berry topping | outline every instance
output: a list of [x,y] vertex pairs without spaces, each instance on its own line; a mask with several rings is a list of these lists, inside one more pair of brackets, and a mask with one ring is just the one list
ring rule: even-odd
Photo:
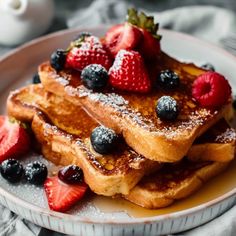
[[77,40],[72,42],[68,50],[68,53],[66,59],[66,67],[78,70],[83,70],[87,65],[94,64],[99,64],[106,68],[108,70],[112,64],[112,60],[110,54],[107,50],[105,46],[103,46],[99,39],[97,37],[93,36],[86,36],[82,37],[81,37]]
[[17,121],[12,118],[10,119],[6,116],[0,116],[0,163],[5,160],[12,157],[16,157],[20,156],[24,154],[29,150],[30,144],[30,140],[24,124]]
[[140,41],[142,34],[140,30],[138,28],[127,22],[126,23],[113,26],[113,27],[108,30],[105,36],[105,43],[106,45],[109,49],[113,56],[117,56],[115,55],[122,49],[129,50],[133,49],[137,46]]
[[214,73],[215,69],[214,67],[211,63],[208,63],[204,64],[200,67],[202,68],[209,71],[213,71]]
[[103,154],[107,154],[113,151],[118,141],[118,137],[117,135],[113,130],[103,126],[98,126],[100,127],[96,127],[92,132],[90,138],[92,146],[97,153]]
[[141,31],[142,35],[142,39],[136,49],[137,49],[145,59],[150,60],[156,59],[160,53],[160,42],[161,36],[157,34],[158,29],[159,25],[154,22],[154,17],[150,16],[148,16],[142,12],[138,14],[136,10],[132,8],[128,10],[127,21],[138,28]]
[[13,159],[10,159],[3,161],[0,166],[0,172],[3,178],[12,183],[15,183],[20,181],[23,174],[23,166],[17,160]]
[[44,164],[38,161],[34,161],[33,163],[29,163],[25,168],[25,177],[28,182],[35,185],[42,185],[47,177],[48,173],[47,168]]
[[81,77],[82,80],[84,85],[88,88],[94,90],[98,90],[105,87],[107,83],[108,79],[108,73],[106,69],[101,65],[97,64],[92,64],[87,66],[82,70]]
[[74,184],[83,182],[83,172],[80,167],[79,167],[75,165],[69,165],[59,170],[58,175],[59,179],[64,182],[70,184]]
[[221,106],[225,104],[226,104],[230,97],[231,93],[231,88],[228,82],[225,78],[225,77],[215,72],[207,72],[197,77],[199,78],[197,78],[194,82],[192,88],[192,95],[195,100],[203,107],[207,107],[212,108]]
[[175,99],[169,96],[162,96],[157,102],[156,111],[158,116],[161,120],[165,120],[172,121],[176,119],[179,113],[178,105]]
[[32,80],[33,84],[37,84],[41,83],[40,78],[38,73],[37,73],[33,76]]
[[88,187],[85,183],[82,183],[70,185],[61,182],[57,176],[53,177],[47,178],[44,184],[44,188],[48,200],[48,204],[51,210],[62,212],[64,212],[68,210],[81,199],[84,195]]
[[58,72],[59,71],[63,70],[65,64],[66,58],[66,52],[62,49],[57,49],[56,51],[52,53],[50,61],[51,66]]
[[165,89],[169,90],[174,89],[178,87],[180,82],[179,77],[176,73],[170,70],[164,70],[166,71],[161,71],[159,75],[158,74],[157,82],[159,86]]
[[149,91],[151,87],[151,85],[145,66],[142,58],[140,54],[140,53],[134,51],[120,50],[115,59],[113,66],[110,68],[109,73],[109,81],[112,86],[118,89],[127,91],[131,91],[141,93],[145,93]]
[[129,9],[127,16],[127,21],[126,23],[113,26],[105,35],[105,43],[110,50],[114,57],[121,49],[128,50],[136,50],[140,52],[145,59],[155,59],[160,53],[160,41],[161,37],[157,33],[158,28],[158,24],[154,24],[154,18],[150,16],[146,16],[142,11],[139,15],[135,9]]

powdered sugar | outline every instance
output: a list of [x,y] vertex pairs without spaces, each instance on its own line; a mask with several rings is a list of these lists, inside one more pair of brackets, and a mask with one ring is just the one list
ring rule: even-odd
[[[122,65],[123,61],[123,58],[124,60],[125,56],[130,55],[132,56],[132,53],[126,50],[122,49],[123,50],[120,50],[116,56],[115,60],[112,66],[109,71],[119,70]],[[133,61],[132,63],[134,63]]]
[[232,142],[236,140],[236,133],[234,129],[232,128],[228,128],[225,132],[217,136],[216,141],[222,143],[227,143]]

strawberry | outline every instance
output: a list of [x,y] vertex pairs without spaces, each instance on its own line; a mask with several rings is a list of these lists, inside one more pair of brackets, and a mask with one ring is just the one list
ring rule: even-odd
[[156,59],[160,53],[160,42],[161,36],[157,34],[158,24],[154,24],[154,18],[150,16],[146,16],[142,11],[139,15],[135,9],[128,9],[127,22],[123,24],[116,25],[109,29],[105,36],[105,43],[110,50],[114,57],[119,50],[123,49],[128,50],[134,50],[139,51],[144,58],[148,60]]
[[23,124],[21,124],[15,120],[11,120],[6,116],[0,116],[0,163],[5,160],[11,157],[17,158],[21,155],[25,154],[29,149],[30,145],[30,139],[28,134]]
[[58,177],[54,176],[55,177],[51,177],[47,178],[44,184],[44,189],[46,193],[47,198],[50,209],[55,211],[64,212],[68,210],[81,199],[84,195],[88,187],[85,183],[73,184],[70,185],[60,181]]
[[133,49],[137,46],[141,39],[142,35],[142,34],[138,28],[127,22],[123,24],[119,24],[114,26],[108,30],[105,36],[105,43],[109,49],[114,58],[119,51],[119,50],[124,49],[126,50]]
[[153,37],[153,36],[151,33],[144,29],[141,30],[143,34],[143,39],[139,45],[138,49],[137,49],[146,60],[155,60],[160,54],[161,49],[160,48],[160,42],[157,38]]
[[207,107],[212,108],[221,106],[225,104],[229,101],[231,94],[231,88],[228,82],[225,78],[225,77],[218,73],[214,72],[207,72],[197,77],[192,86],[192,95],[195,100],[203,107]]
[[102,45],[102,44],[98,38],[94,36],[84,35],[84,37],[81,37],[77,40],[71,43],[66,58],[66,67],[68,68],[72,68],[80,71],[81,70],[88,65],[93,64],[99,64],[103,66],[108,70],[112,64],[112,60],[110,54],[106,48],[106,47]]
[[142,12],[139,15],[136,10],[132,8],[128,10],[127,21],[139,28],[139,29],[142,33],[142,39],[139,44],[136,50],[140,52],[143,57],[147,60],[152,60],[157,58],[160,53],[160,42],[161,36],[157,34],[158,29],[159,25],[155,23],[154,24],[154,19],[152,16],[148,16]]
[[120,50],[115,58],[114,65],[110,68],[109,73],[109,81],[112,86],[121,90],[137,92],[141,93],[145,93],[149,91],[151,86],[151,84],[146,70],[144,64],[143,60],[139,52],[131,51],[133,50]]

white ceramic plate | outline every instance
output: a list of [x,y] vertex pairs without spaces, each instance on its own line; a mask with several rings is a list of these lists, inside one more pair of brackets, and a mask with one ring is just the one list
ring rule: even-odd
[[[175,233],[195,227],[208,221],[221,214],[234,205],[236,198],[236,163],[234,163],[226,172],[212,180],[197,193],[185,200],[180,201],[170,207],[160,210],[152,211],[143,209],[127,203],[124,201],[116,201],[105,198],[92,198],[77,205],[72,211],[67,214],[58,213],[49,210],[42,189],[33,187],[26,184],[16,185],[10,185],[0,177],[0,203],[6,206],[13,211],[25,218],[37,224],[50,229],[67,234],[86,235],[93,236],[104,235],[155,235]],[[58,48],[65,48],[68,43],[81,31],[89,31],[95,35],[100,36],[104,34],[106,27],[101,27],[94,29],[78,29],[62,31],[33,41],[15,50],[0,60],[0,113],[5,113],[5,102],[9,91],[31,82],[32,75],[36,72],[38,64],[48,59],[52,51]],[[171,55],[182,60],[195,62],[197,64],[210,62],[215,66],[217,70],[223,74],[229,79],[233,89],[236,89],[236,72],[234,69],[236,65],[236,58],[229,54],[223,50],[209,44],[182,34],[164,30],[162,30],[162,49]],[[39,158],[43,160],[39,155],[34,154],[24,160],[26,163],[30,160]],[[48,165],[52,166],[49,162]]]

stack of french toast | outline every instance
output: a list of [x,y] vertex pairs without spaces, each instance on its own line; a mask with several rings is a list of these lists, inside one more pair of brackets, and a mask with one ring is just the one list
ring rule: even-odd
[[85,182],[93,192],[99,195],[115,197],[122,197],[136,204],[146,208],[154,209],[168,206],[178,199],[185,198],[201,187],[208,180],[223,171],[234,158],[236,133],[229,123],[233,116],[231,90],[227,80],[217,72],[210,71],[206,68],[200,68],[190,63],[184,63],[177,60],[164,53],[160,48],[160,36],[156,33],[158,25],[152,24],[154,19],[142,13],[140,15],[134,10],[129,10],[129,22],[111,27],[103,38],[98,38],[88,33],[82,33],[69,46],[67,50],[58,50],[54,52],[48,62],[43,63],[39,66],[38,71],[40,82],[36,84],[31,84],[10,93],[7,103],[8,115],[21,121],[30,123],[33,132],[45,158],[59,166],[76,165],[82,169]]

